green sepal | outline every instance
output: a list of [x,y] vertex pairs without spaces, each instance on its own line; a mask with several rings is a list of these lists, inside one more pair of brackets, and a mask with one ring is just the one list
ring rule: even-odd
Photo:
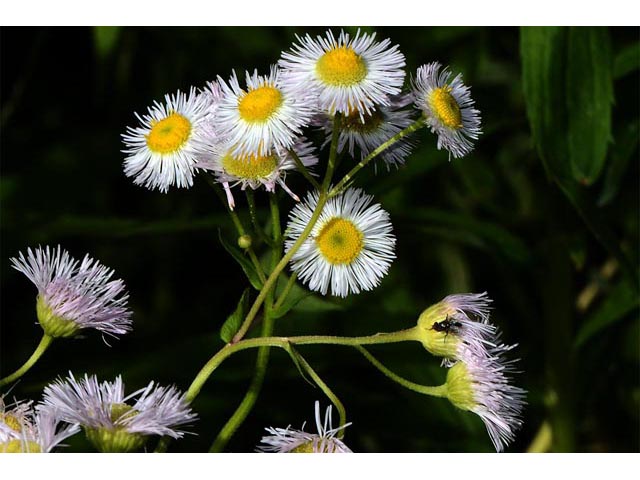
[[246,288],[243,293],[234,312],[226,319],[220,330],[220,338],[226,343],[230,342],[239,329],[250,307],[250,289]]

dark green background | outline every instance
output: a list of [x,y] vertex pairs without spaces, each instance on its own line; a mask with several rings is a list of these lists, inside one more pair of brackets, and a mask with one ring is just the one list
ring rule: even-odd
[[[515,354],[521,358],[518,383],[529,391],[523,427],[509,451],[526,451],[544,421],[549,421],[554,432],[553,451],[638,451],[640,393],[638,295],[636,287],[638,258],[638,210],[639,28],[614,28],[598,31],[611,41],[609,60],[575,66],[567,81],[552,89],[561,101],[571,97],[573,85],[594,74],[613,77],[612,119],[603,172],[589,185],[555,175],[567,156],[547,145],[550,137],[566,138],[566,117],[581,120],[587,111],[554,103],[534,104],[547,110],[546,129],[533,143],[523,90],[520,33],[517,28],[437,28],[377,28],[378,35],[399,44],[407,59],[407,72],[435,59],[462,73],[482,114],[484,133],[470,156],[448,162],[446,153],[435,149],[436,137],[422,130],[415,153],[398,172],[362,175],[357,181],[390,212],[398,242],[397,259],[379,289],[344,299],[309,300],[275,325],[277,334],[321,333],[359,335],[411,327],[423,309],[450,293],[488,291],[494,301],[493,321],[502,327],[506,343],[520,343]],[[112,30],[81,28],[1,29],[1,356],[0,372],[7,375],[29,356],[42,334],[35,317],[35,288],[9,265],[9,259],[28,246],[60,244],[78,258],[87,252],[115,270],[130,290],[135,330],[107,346],[95,331],[80,339],[57,341],[11,393],[11,397],[39,399],[43,386],[58,375],[92,373],[108,381],[121,372],[130,391],[153,380],[185,389],[204,362],[220,347],[219,328],[236,303],[246,283],[240,269],[218,243],[218,227],[232,240],[233,228],[215,194],[201,177],[192,188],[163,194],[135,186],[123,173],[120,134],[154,101],[169,93],[244,69],[265,71],[294,40],[294,33],[324,33],[324,28],[128,28]],[[308,346],[300,350],[345,403],[352,423],[345,440],[357,452],[493,451],[483,425],[475,415],[456,410],[446,400],[427,398],[401,388],[374,370],[357,352],[341,347]],[[313,420],[313,402],[323,394],[304,381],[283,351],[274,351],[262,394],[255,409],[229,445],[228,451],[252,451],[267,426],[297,426]],[[215,373],[193,405],[200,417],[187,438],[172,444],[172,451],[204,451],[245,393],[256,352],[243,352],[230,359]],[[379,346],[371,350],[393,370],[423,384],[442,381],[444,369],[417,344]],[[586,309],[575,306],[585,287],[596,293]],[[528,75],[555,80],[533,60]],[[90,448],[78,434],[66,451],[85,451]],[[610,277],[601,273],[602,266],[617,255],[618,267]],[[570,145],[598,138],[587,126]],[[287,181],[295,192],[307,188],[302,179],[292,174]],[[283,195],[283,219],[293,202]],[[562,59],[568,57],[563,44],[554,44]],[[265,215],[266,194],[256,194]],[[237,195],[241,216],[246,213],[244,199]]]

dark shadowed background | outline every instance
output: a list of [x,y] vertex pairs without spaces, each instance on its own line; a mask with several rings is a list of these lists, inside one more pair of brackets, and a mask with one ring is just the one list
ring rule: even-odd
[[[515,354],[521,358],[518,383],[529,391],[524,425],[510,451],[526,451],[537,438],[545,449],[560,451],[638,451],[640,447],[640,324],[638,314],[638,214],[639,28],[526,30],[514,28],[375,28],[380,38],[391,38],[407,57],[407,72],[435,59],[462,73],[482,114],[484,133],[470,156],[449,162],[429,132],[419,132],[419,146],[400,171],[366,173],[356,180],[390,212],[397,239],[397,259],[379,289],[344,299],[311,297],[275,325],[277,335],[313,333],[360,335],[411,327],[423,309],[450,293],[487,291],[494,300],[493,321],[503,329],[506,343],[520,343]],[[35,316],[35,288],[24,276],[10,268],[9,258],[31,246],[60,244],[78,258],[87,252],[118,272],[130,291],[135,330],[107,346],[96,332],[88,332],[85,339],[59,340],[11,392],[12,397],[39,400],[43,386],[58,375],[94,373],[105,381],[122,374],[131,392],[152,380],[186,389],[202,365],[223,344],[217,332],[246,286],[242,271],[219,244],[218,229],[233,240],[234,229],[216,195],[201,177],[192,188],[161,194],[134,185],[123,173],[120,134],[154,101],[169,93],[247,69],[265,73],[299,33],[323,34],[324,28],[1,28],[1,43],[1,271],[0,376],[12,372],[30,355],[42,335]],[[346,405],[351,426],[345,440],[356,452],[493,451],[480,418],[455,409],[445,400],[424,397],[401,388],[374,370],[357,352],[344,347],[308,346],[300,350]],[[313,425],[313,400],[327,402],[320,391],[303,380],[285,352],[274,350],[261,397],[251,415],[229,444],[228,451],[252,451],[266,426]],[[235,354],[216,371],[193,405],[200,418],[186,438],[171,445],[172,451],[205,451],[241,399],[250,380],[256,351]],[[444,369],[417,344],[372,347],[371,351],[394,371],[425,385],[443,381]],[[67,451],[92,451],[81,434],[74,436]],[[294,191],[303,192],[307,185],[293,174],[286,179]],[[266,218],[266,194],[257,192],[260,214]],[[283,219],[293,203],[282,195]],[[237,194],[241,215],[247,215],[243,196]],[[551,443],[545,441],[543,424],[553,431]]]

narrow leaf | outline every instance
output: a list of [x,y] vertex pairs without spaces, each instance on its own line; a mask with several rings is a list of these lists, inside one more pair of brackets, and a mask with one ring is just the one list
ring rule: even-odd
[[567,136],[569,157],[574,178],[581,184],[589,185],[598,179],[606,160],[607,150],[611,135],[611,108],[613,100],[612,60],[609,33],[607,27],[570,27],[568,31],[567,54],[566,102],[568,115]]
[[254,266],[251,262],[238,247],[235,246],[226,241],[222,235],[221,231],[218,230],[220,242],[225,249],[239,264],[253,287],[258,291],[262,289],[263,285]]
[[248,287],[243,293],[234,312],[226,319],[220,330],[220,338],[226,343],[230,342],[239,329],[249,308],[250,290]]
[[598,206],[604,206],[611,202],[616,196],[619,190],[621,182],[623,178],[632,155],[637,149],[640,136],[640,125],[637,121],[627,125],[615,136],[614,145],[609,149],[610,153],[610,161],[605,175],[603,189],[598,202]]
[[636,291],[630,283],[626,281],[622,281],[609,293],[600,306],[585,322],[581,327],[576,336],[575,343],[576,348],[580,347],[597,333],[623,319],[632,311],[640,305],[640,298]]
[[122,27],[118,26],[97,26],[93,28],[94,39],[96,51],[99,57],[104,58],[108,56],[114,49],[119,37]]
[[621,78],[627,74],[639,69],[640,69],[640,41],[626,47],[616,55],[614,62],[613,73],[615,79]]

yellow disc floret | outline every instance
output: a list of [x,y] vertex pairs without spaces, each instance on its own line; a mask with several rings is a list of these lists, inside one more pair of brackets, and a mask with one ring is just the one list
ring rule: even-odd
[[175,152],[183,146],[189,138],[192,126],[190,121],[182,115],[174,112],[165,118],[159,121],[155,121],[151,123],[152,127],[150,133],[146,136],[147,146],[154,152],[163,154]]
[[238,108],[241,118],[246,121],[259,123],[267,121],[281,105],[283,101],[282,93],[277,88],[268,85],[264,85],[249,92],[238,100]]
[[21,432],[22,426],[20,420],[13,415],[7,414],[0,414],[0,421],[16,432]]
[[222,165],[226,173],[246,180],[259,180],[267,177],[277,168],[277,160],[275,155],[268,155],[264,156],[254,155],[243,155],[235,156],[229,153],[222,159]]
[[26,441],[15,439],[2,443],[0,443],[0,453],[42,453],[42,450],[39,444],[33,441]]
[[336,265],[345,264],[351,264],[359,255],[363,247],[363,234],[355,225],[352,221],[342,218],[331,218],[322,228],[316,238],[317,245],[321,253],[326,260],[332,264]]
[[360,82],[367,76],[367,68],[366,63],[363,58],[359,55],[350,47],[342,46],[333,49],[323,54],[317,62],[316,67],[316,71],[321,81],[327,84],[337,86],[350,86]]
[[431,108],[437,118],[441,122],[447,127],[453,129],[457,129],[462,128],[462,120],[460,108],[456,100],[451,94],[451,87],[446,86],[444,87],[436,88],[431,93],[428,100]]
[[383,115],[378,109],[368,114],[364,114],[362,118],[358,110],[352,110],[349,114],[344,117],[342,126],[345,130],[358,133],[369,133],[378,129],[385,119]]

